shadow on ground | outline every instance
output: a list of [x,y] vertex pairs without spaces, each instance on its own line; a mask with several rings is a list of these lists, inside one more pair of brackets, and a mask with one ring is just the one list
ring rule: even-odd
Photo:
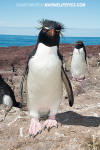
[[79,125],[89,127],[96,127],[100,125],[100,117],[87,116],[83,116],[77,113],[72,111],[68,111],[68,112],[61,113],[56,115],[56,120],[62,124],[71,125]]

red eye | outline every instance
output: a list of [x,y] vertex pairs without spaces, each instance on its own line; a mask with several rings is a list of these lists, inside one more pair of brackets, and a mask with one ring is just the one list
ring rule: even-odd
[[43,32],[47,32],[47,30],[45,29],[43,29]]

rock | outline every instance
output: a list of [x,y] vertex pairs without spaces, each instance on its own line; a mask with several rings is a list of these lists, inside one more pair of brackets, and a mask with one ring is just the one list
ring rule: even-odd
[[97,62],[98,62],[97,58],[95,56],[91,56],[93,57],[87,58],[87,62],[89,66],[90,68],[90,66],[95,67],[97,66]]
[[72,57],[70,55],[69,57],[65,62],[65,69],[68,73],[71,69],[71,63]]

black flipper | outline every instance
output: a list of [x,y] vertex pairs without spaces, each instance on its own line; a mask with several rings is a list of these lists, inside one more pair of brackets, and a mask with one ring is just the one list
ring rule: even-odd
[[66,90],[68,94],[69,105],[72,107],[74,103],[74,99],[72,87],[69,79],[65,71],[64,70],[63,66],[62,65],[61,76],[62,74],[62,79],[65,85]]

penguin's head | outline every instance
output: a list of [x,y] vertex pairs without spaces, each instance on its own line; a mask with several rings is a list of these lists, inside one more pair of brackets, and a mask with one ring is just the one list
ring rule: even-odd
[[41,26],[41,30],[38,37],[38,43],[40,43],[40,42],[48,46],[57,46],[55,45],[59,46],[60,35],[62,30],[64,29],[64,26],[60,23],[55,21],[49,20],[43,20],[41,21],[40,22]]
[[83,41],[77,41],[75,45],[76,50],[77,49],[84,48],[84,46]]

